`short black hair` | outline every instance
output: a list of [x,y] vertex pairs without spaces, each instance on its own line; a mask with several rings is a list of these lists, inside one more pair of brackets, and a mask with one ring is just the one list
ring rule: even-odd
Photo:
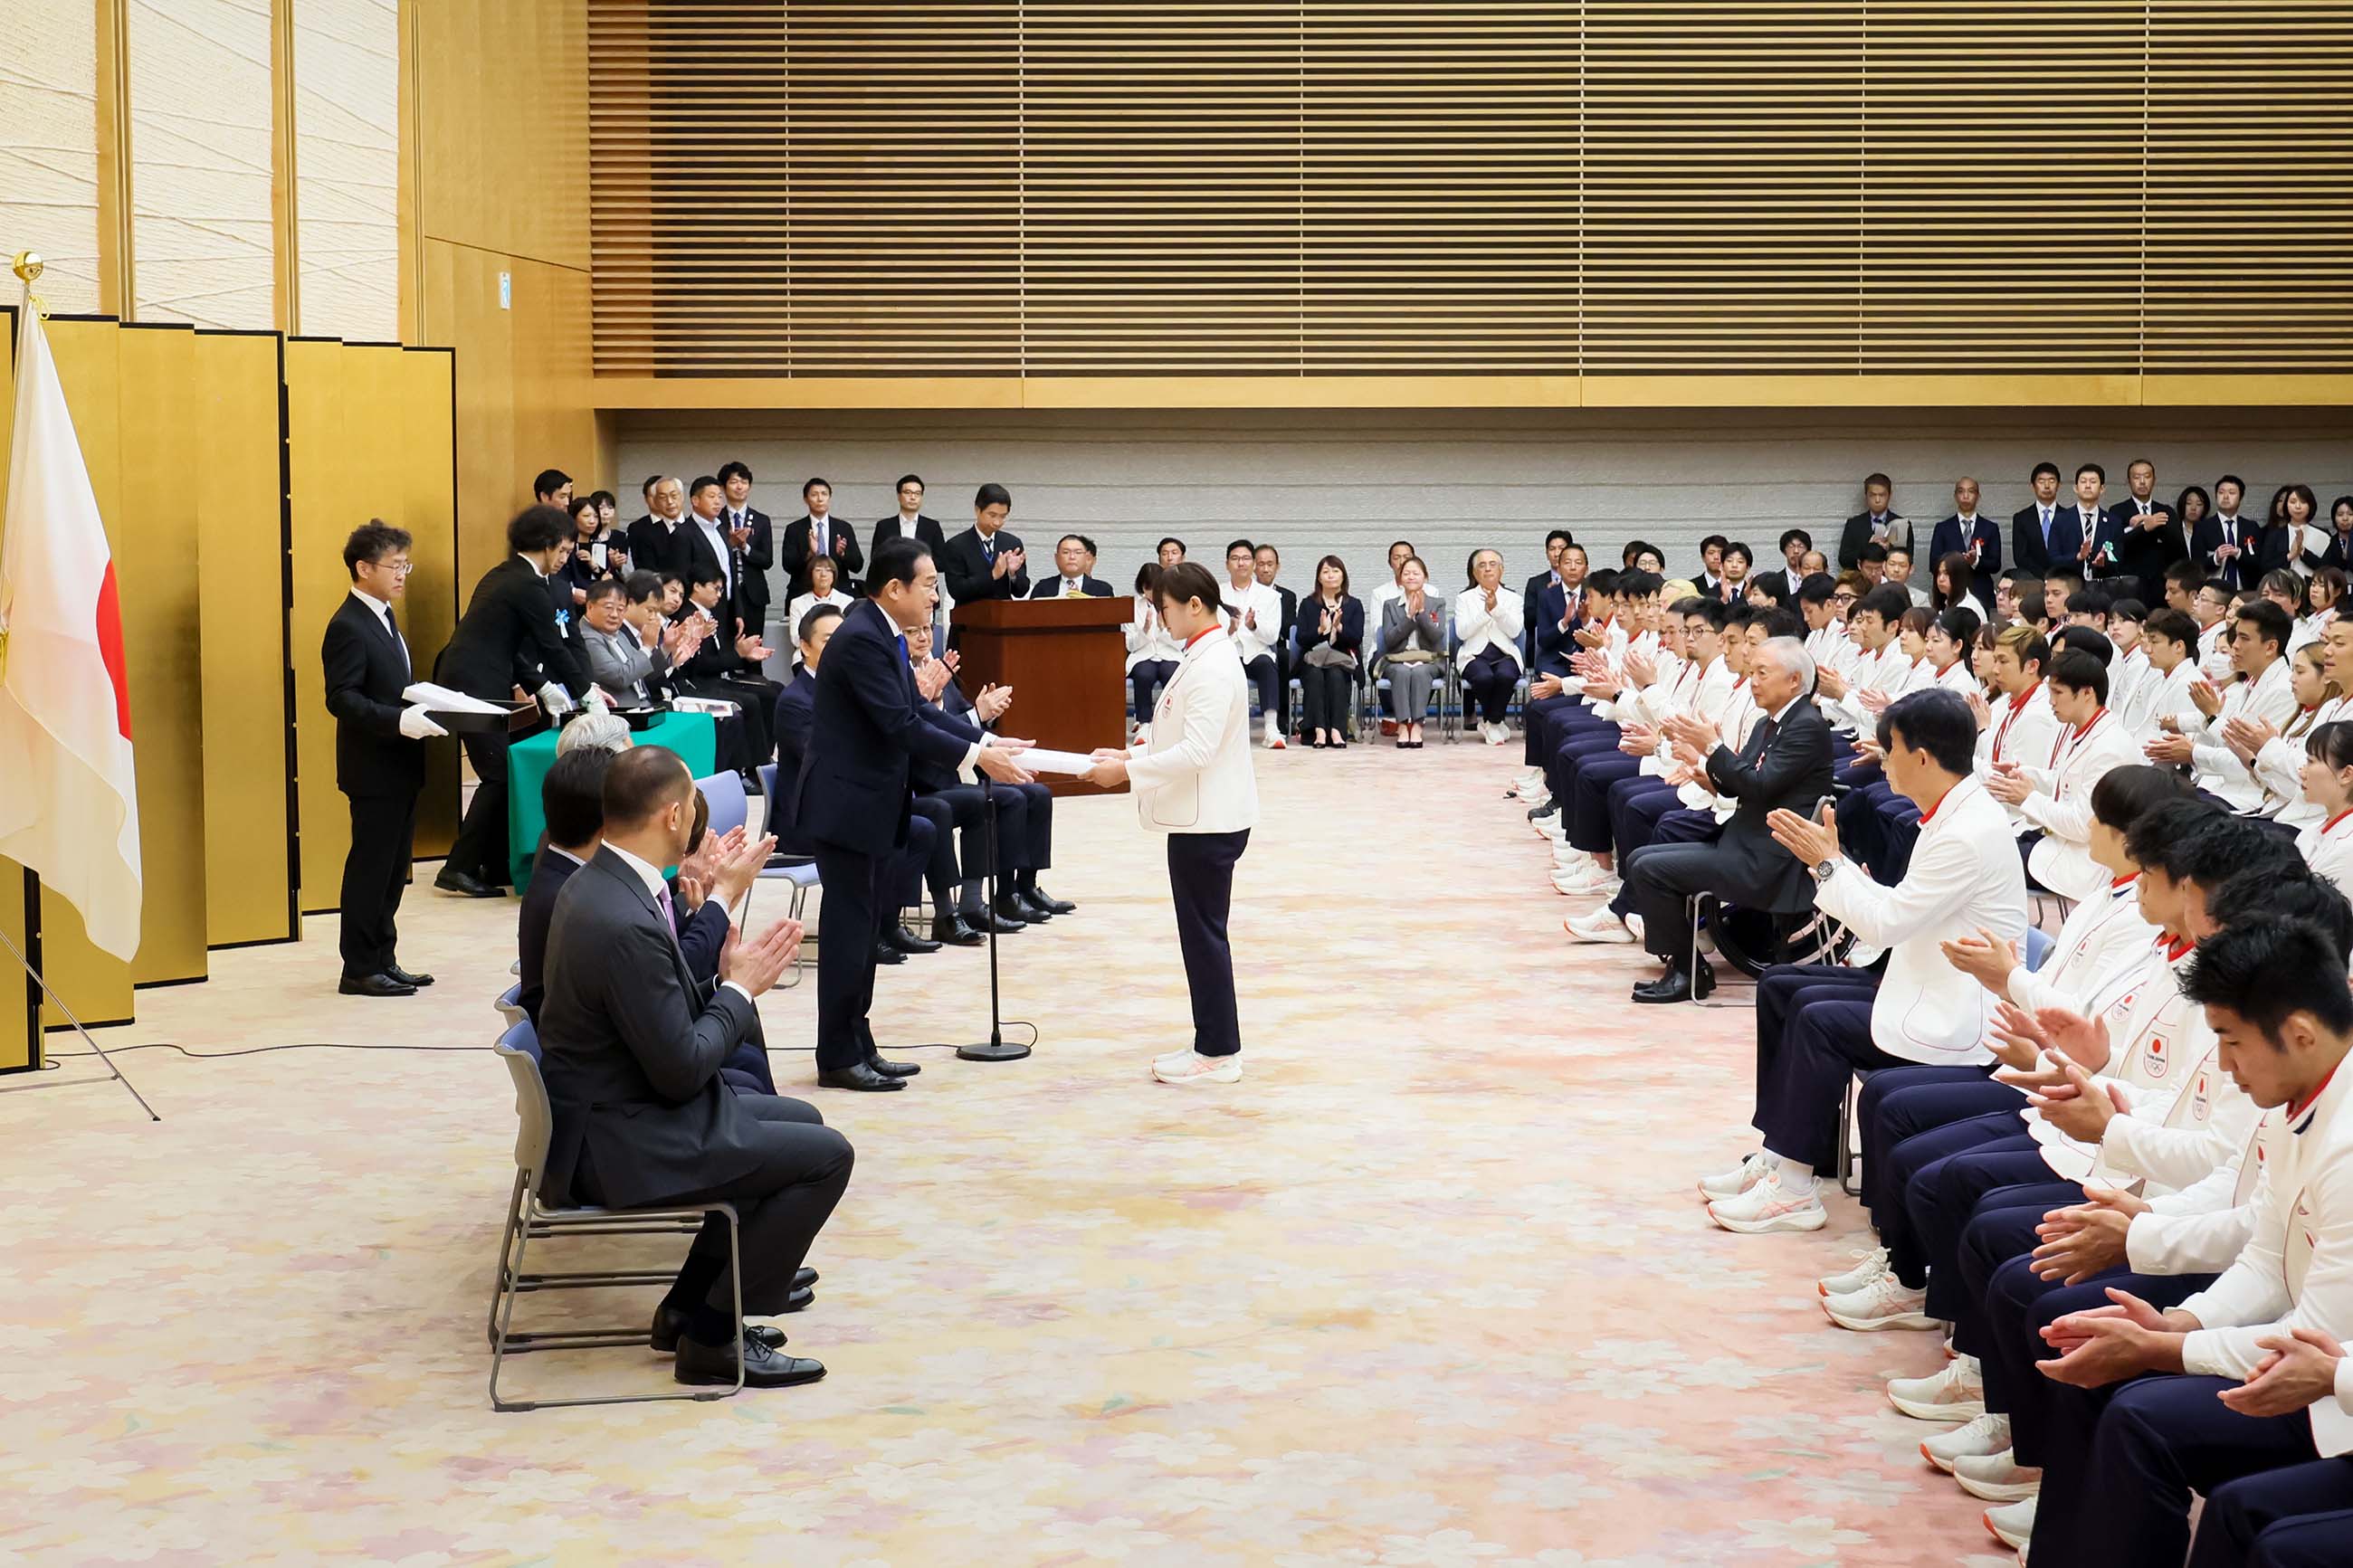
[[650,494],[668,476],[660,473],[656,473],[647,477],[641,483],[641,497],[649,498]]
[[1942,628],[1952,641],[1966,648],[1973,642],[1982,624],[1978,613],[1965,605],[1947,607],[1936,617],[1935,625]]
[[1875,486],[1892,490],[1892,480],[1885,473],[1874,471],[1865,477],[1863,483],[1866,489]]
[[1747,543],[1738,541],[1733,541],[1726,543],[1723,552],[1724,558],[1727,559],[1736,553],[1753,565],[1755,558],[1753,550]]
[[665,747],[649,745],[614,753],[603,784],[602,800],[604,821],[613,827],[627,829],[647,823],[660,808],[678,800],[682,787],[691,793],[692,780],[683,759]]
[[2217,489],[2223,484],[2232,484],[2241,490],[2243,500],[2247,487],[2244,480],[2235,474],[2226,473],[2216,480]]
[[2048,669],[2047,678],[2055,684],[2063,684],[2074,690],[2091,690],[2098,701],[2104,704],[2107,699],[2109,684],[2107,671],[2102,662],[2088,653],[2071,648],[2054,658]]
[[2096,462],[2088,461],[2079,465],[2075,474],[2078,480],[2085,473],[2094,474],[2104,485],[2106,478],[2103,466]]
[[575,532],[569,517],[561,510],[551,505],[534,505],[522,510],[510,522],[506,531],[510,553],[531,553],[554,548],[572,538]]
[[1544,542],[1548,546],[1556,541],[1565,545],[1571,545],[1576,542],[1572,531],[1562,528],[1555,528],[1548,531]]
[[1239,538],[1229,542],[1225,553],[1229,557],[1238,549],[1254,554],[1255,547],[1251,541],[1245,538]]
[[[1270,542],[1261,541],[1254,546],[1254,552],[1267,552],[1274,554],[1280,563],[1281,557],[1279,548]],[[1091,554],[1094,552],[1094,547],[1092,542],[1082,537],[1082,541]]]
[[591,493],[590,500],[600,507],[617,505],[617,497],[609,490],[599,489]]
[[1011,498],[1008,489],[1003,485],[991,482],[981,485],[976,490],[974,504],[976,511],[997,505],[1004,505],[1009,512],[1011,509]]
[[[2051,673],[2056,673],[2056,658],[2070,650],[2093,658],[2104,670],[2113,667],[2115,653],[2114,645],[2106,636],[2089,626],[2069,626],[2058,629],[2050,639],[2054,654],[2054,663],[2045,668]],[[2080,687],[2082,682],[2070,682]]]
[[1719,533],[1704,536],[1701,541],[1698,547],[1704,560],[1706,552],[1712,545],[1720,552],[1728,546],[1730,542],[1727,537]]
[[1828,605],[1835,595],[1837,586],[1836,578],[1826,573],[1814,573],[1804,577],[1798,587],[1796,597],[1799,603],[1805,605]]
[[2145,621],[2148,613],[2147,607],[2140,599],[2128,596],[2116,599],[2108,606],[2107,615],[2110,622],[2123,621],[2140,623]]
[[1890,584],[1883,584],[1863,595],[1853,606],[1852,614],[1876,613],[1892,626],[1912,607],[1909,594],[1902,587]]
[[[1153,597],[1163,569],[1156,560],[1145,562],[1139,569],[1134,581],[1134,595],[1140,597]],[[1326,557],[1327,562],[1337,558]],[[1345,565],[1342,569],[1345,577]]]
[[1859,548],[1857,554],[1859,563],[1884,563],[1891,553],[1888,547],[1875,540],[1867,542]]
[[723,487],[733,478],[740,477],[748,484],[754,482],[754,477],[747,465],[740,460],[729,460],[720,468],[717,477]]
[[795,632],[798,642],[806,643],[811,640],[817,628],[828,618],[839,618],[843,613],[839,606],[829,603],[818,602],[804,614]]
[[2162,637],[2187,648],[2194,649],[2199,640],[2199,628],[2194,619],[2186,613],[2168,605],[2162,605],[2150,611],[2144,621],[2144,634]]
[[707,583],[724,585],[726,581],[725,572],[714,562],[700,557],[689,563],[682,579],[690,590]]
[[2141,865],[2161,869],[2171,880],[2193,882],[2211,891],[2243,871],[2259,871],[2280,877],[2304,866],[2292,840],[2214,807],[2185,832],[2177,823],[2177,836],[2158,844],[2144,844],[2140,837],[2158,817],[2168,817],[2176,808],[2168,807],[2137,827],[2127,841],[2127,852]]
[[1091,554],[1094,552],[1092,543],[1083,536],[1073,533],[1065,533],[1057,540],[1057,549],[1061,542],[1077,542]]
[[931,557],[930,548],[919,540],[900,536],[888,541],[877,548],[867,571],[866,586],[869,593],[878,594],[884,585],[892,583],[913,584],[918,574],[920,563]]
[[1154,591],[1155,598],[1164,604],[1170,602],[1183,604],[1198,599],[1213,614],[1224,607],[1219,584],[1206,566],[1187,561],[1164,568]]
[[2259,639],[2270,643],[2284,652],[2293,628],[2291,618],[2279,605],[2267,599],[2255,598],[2242,605],[2236,614],[2240,623],[2252,625]]
[[1909,692],[1890,704],[1881,714],[1875,736],[1883,752],[1903,748],[1925,751],[1941,770],[1963,777],[1972,773],[1978,736],[1976,720],[1967,702],[1957,693],[1938,687]]
[[1686,616],[1696,616],[1706,621],[1711,628],[1721,633],[1728,624],[1730,606],[1716,599],[1694,595],[1680,602],[1675,607],[1676,614]]
[[2319,923],[2306,920],[2260,917],[2227,926],[2201,943],[2178,983],[2183,996],[2195,1004],[2226,1009],[2251,1023],[2274,1047],[2281,1047],[2283,1027],[2295,1013],[2308,1013],[2327,1033],[2341,1036],[2353,1032],[2353,994],[2346,984],[2347,954],[2344,942]]
[[2096,588],[2084,587],[2071,592],[2066,602],[2066,609],[2070,615],[2092,615],[2105,617],[2112,612],[2113,602],[2107,594]]
[[2145,763],[2127,763],[2112,768],[2094,784],[2089,802],[2094,818],[2119,834],[2129,835],[2136,824],[2152,812],[2176,803],[2194,798],[2193,787],[2187,776],[2177,769]]
[[1798,611],[1777,605],[1771,609],[1757,612],[1750,624],[1759,619],[1763,622],[1769,638],[1789,637],[1802,640],[1807,629]]
[[586,846],[601,833],[605,818],[603,795],[606,777],[617,752],[603,745],[582,745],[557,757],[542,782],[542,803],[547,843],[570,849]]
[[1802,528],[1791,528],[1782,532],[1777,547],[1785,556],[1791,542],[1796,542],[1801,543],[1808,550],[1813,549],[1813,542],[1810,533]]
[[1163,536],[1155,546],[1155,555],[1161,550],[1172,544],[1176,546],[1181,556],[1187,552],[1187,547],[1185,542],[1174,536]]
[[1793,601],[1785,574],[1776,573],[1754,577],[1746,581],[1743,587],[1744,597],[1751,594],[1763,595],[1777,607],[1788,607]]
[[1641,570],[1625,570],[1619,574],[1616,593],[1624,597],[1636,598],[1656,595],[1662,588],[1665,580],[1662,574]]
[[805,500],[813,488],[822,487],[830,491],[833,488],[828,480],[821,477],[812,477],[805,480],[800,491]]
[[623,584],[617,579],[608,576],[593,580],[585,590],[586,604],[592,605],[612,596],[625,595],[626,591]]
[[911,483],[921,489],[926,488],[920,475],[909,473],[901,477],[894,487],[894,492]]
[[2052,462],[2043,461],[2034,465],[2030,476],[2030,482],[2047,474],[2054,480],[2059,479],[2062,476],[2060,468]]
[[2161,870],[2169,879],[2177,879],[2174,856],[2179,847],[2201,838],[2211,830],[2234,830],[2237,826],[2219,805],[2195,795],[2156,805],[2143,814],[2126,833],[2126,857],[2142,868]]
[[353,531],[347,538],[343,553],[347,571],[355,581],[358,564],[377,563],[393,552],[409,550],[414,540],[407,531],[386,524],[379,519],[372,519],[369,522]]
[[703,475],[696,477],[689,487],[688,493],[690,500],[706,489],[721,489],[721,480],[714,476]]
[[1603,567],[1593,570],[1585,580],[1584,586],[1588,593],[1599,597],[1615,596],[1620,591],[1620,573],[1615,569]]
[[659,596],[663,586],[663,577],[651,571],[640,569],[633,571],[621,582],[630,605],[645,604]]
[[2208,921],[2221,930],[2263,918],[2310,921],[2327,933],[2340,955],[2353,946],[2353,909],[2332,881],[2314,872],[2302,859],[2274,868],[2259,868],[2238,873],[2207,893],[2205,902]]
[[533,482],[533,492],[535,496],[552,495],[572,481],[571,477],[558,469],[551,468],[539,472]]

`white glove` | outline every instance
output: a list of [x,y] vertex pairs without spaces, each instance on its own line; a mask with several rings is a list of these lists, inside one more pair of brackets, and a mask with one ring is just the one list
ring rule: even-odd
[[422,705],[413,705],[403,708],[398,722],[399,732],[405,737],[418,740],[447,735],[448,731],[431,719],[427,710]]
[[554,717],[572,711],[575,705],[567,691],[559,683],[549,681],[537,689],[537,698],[548,714]]

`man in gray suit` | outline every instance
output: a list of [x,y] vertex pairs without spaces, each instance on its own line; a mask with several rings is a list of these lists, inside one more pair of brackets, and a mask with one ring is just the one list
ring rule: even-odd
[[693,653],[708,623],[699,616],[688,616],[659,634],[651,646],[644,638],[648,625],[659,628],[662,617],[658,605],[661,580],[652,573],[638,572],[624,582],[607,577],[590,584],[577,633],[591,679],[617,702],[642,705],[654,700],[649,683],[659,682]]
[[[644,746],[616,756],[605,777],[603,844],[558,896],[549,934],[539,1033],[554,1123],[546,1183],[551,1192],[572,1201],[631,1207],[727,1199],[741,1215],[741,1299],[745,1314],[771,1316],[797,1309],[809,1299],[801,1262],[845,1190],[854,1161],[850,1144],[804,1101],[737,1090],[718,1069],[738,1044],[761,1037],[754,999],[772,986],[798,952],[801,926],[783,920],[754,938],[731,931],[720,951],[716,983],[697,982],[676,940],[661,868],[685,857],[696,792],[685,764],[668,749]],[[724,1219],[707,1220],[655,1319],[651,1343],[675,1353],[674,1376],[684,1384],[733,1384],[739,1331],[747,1385],[772,1388],[823,1377],[821,1363],[778,1353],[784,1337],[772,1328],[744,1329],[734,1311]]]

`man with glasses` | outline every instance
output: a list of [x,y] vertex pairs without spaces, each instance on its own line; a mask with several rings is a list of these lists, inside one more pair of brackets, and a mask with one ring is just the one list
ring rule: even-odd
[[392,613],[411,571],[409,532],[375,521],[351,533],[343,552],[353,586],[326,626],[322,647],[326,706],[336,720],[336,783],[350,803],[351,835],[340,894],[341,994],[384,997],[410,995],[434,977],[406,971],[396,963],[395,917],[408,877],[417,796],[424,780],[424,739],[447,733],[421,707],[406,703],[401,694],[413,679],[409,650]]

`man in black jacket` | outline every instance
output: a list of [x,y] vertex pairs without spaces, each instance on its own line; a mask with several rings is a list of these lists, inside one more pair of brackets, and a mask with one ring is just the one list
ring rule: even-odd
[[686,1384],[733,1384],[740,1344],[746,1385],[777,1387],[823,1377],[821,1363],[778,1353],[781,1333],[745,1327],[733,1310],[738,1292],[746,1315],[779,1315],[807,1300],[802,1260],[846,1189],[854,1160],[850,1145],[805,1102],[744,1091],[722,1078],[722,1063],[761,1031],[755,1002],[796,959],[802,933],[797,923],[781,920],[755,937],[738,933],[721,949],[716,984],[692,974],[665,910],[674,898],[659,869],[686,857],[696,793],[685,764],[665,748],[645,747],[617,755],[605,776],[603,846],[563,889],[551,921],[540,1037],[554,1126],[545,1180],[551,1191],[582,1203],[635,1207],[725,1198],[740,1215],[740,1277],[731,1281],[725,1218],[708,1219],[654,1319],[651,1343],[674,1352],[674,1377]]
[[1094,553],[1092,542],[1082,535],[1065,534],[1058,541],[1055,555],[1056,574],[1037,580],[1027,597],[1039,600],[1070,597],[1113,597],[1113,590],[1108,583],[1088,574]]
[[851,523],[830,513],[831,487],[826,479],[813,477],[804,484],[805,516],[786,525],[779,547],[779,561],[788,579],[790,595],[795,596],[810,591],[808,568],[811,560],[821,555],[835,562],[838,586],[854,598],[861,592],[859,577],[866,563]]
[[1635,1002],[1661,1004],[1704,998],[1713,987],[1713,971],[1692,950],[1687,899],[1704,890],[1746,909],[1786,913],[1810,907],[1813,886],[1810,872],[1774,839],[1767,822],[1769,812],[1784,808],[1812,816],[1817,803],[1831,794],[1833,775],[1830,731],[1810,697],[1812,662],[1796,637],[1766,642],[1750,674],[1750,687],[1761,716],[1737,754],[1721,743],[1711,722],[1688,714],[1669,720],[1663,729],[1685,761],[1704,769],[1709,787],[1737,801],[1735,816],[1713,843],[1652,845],[1628,856],[1623,877],[1643,924],[1643,943],[1666,965],[1662,978],[1634,987]]
[[919,475],[904,475],[895,488],[901,510],[876,522],[871,542],[878,555],[883,545],[894,539],[913,538],[929,549],[935,560],[944,552],[945,537],[941,523],[922,511],[926,487]]
[[717,476],[725,495],[719,524],[733,551],[737,609],[747,631],[763,634],[773,593],[766,575],[776,561],[771,518],[749,504],[754,478],[747,465],[733,459],[723,466]]
[[[2053,562],[2075,563],[2081,538],[2072,523],[2073,510],[2060,505],[2061,472],[2055,464],[2045,461],[2035,465],[2030,477],[2035,500],[2013,513],[2010,559],[2014,568],[2030,573],[2039,581],[2052,574]],[[1990,611],[1991,600],[1982,601]]]
[[992,599],[1017,599],[1028,596],[1030,582],[1021,541],[1004,528],[1010,510],[1009,492],[1002,486],[991,483],[981,486],[975,498],[975,526],[950,539],[936,564],[955,605]]
[[[1873,473],[1866,478],[1864,488],[1866,510],[1847,519],[1842,529],[1837,561],[1842,571],[1859,568],[1862,545],[1875,541],[1890,548],[1913,548],[1911,522],[1892,510],[1892,480],[1883,473]],[[1794,577],[1790,584],[1793,595],[1798,584]]]
[[353,585],[325,627],[322,649],[327,709],[336,717],[336,783],[350,803],[351,835],[340,894],[341,994],[378,996],[407,995],[434,977],[406,971],[396,963],[395,919],[410,870],[417,798],[424,778],[424,739],[448,733],[419,707],[406,704],[401,693],[413,680],[408,650],[391,609],[405,592],[412,539],[408,532],[374,521],[350,534],[343,554]]
[[[533,506],[516,515],[506,531],[510,556],[480,579],[461,620],[437,661],[436,681],[484,700],[509,701],[518,690],[535,693],[551,715],[568,711],[591,684],[577,648],[561,633],[546,585],[572,531],[565,514],[552,508]],[[471,897],[497,896],[512,880],[507,827],[508,732],[466,732],[462,742],[480,782],[435,887]]]
[[682,571],[689,563],[691,544],[686,533],[684,485],[675,476],[654,476],[646,482],[647,514],[631,523],[628,531],[628,546],[633,568],[647,571]]

